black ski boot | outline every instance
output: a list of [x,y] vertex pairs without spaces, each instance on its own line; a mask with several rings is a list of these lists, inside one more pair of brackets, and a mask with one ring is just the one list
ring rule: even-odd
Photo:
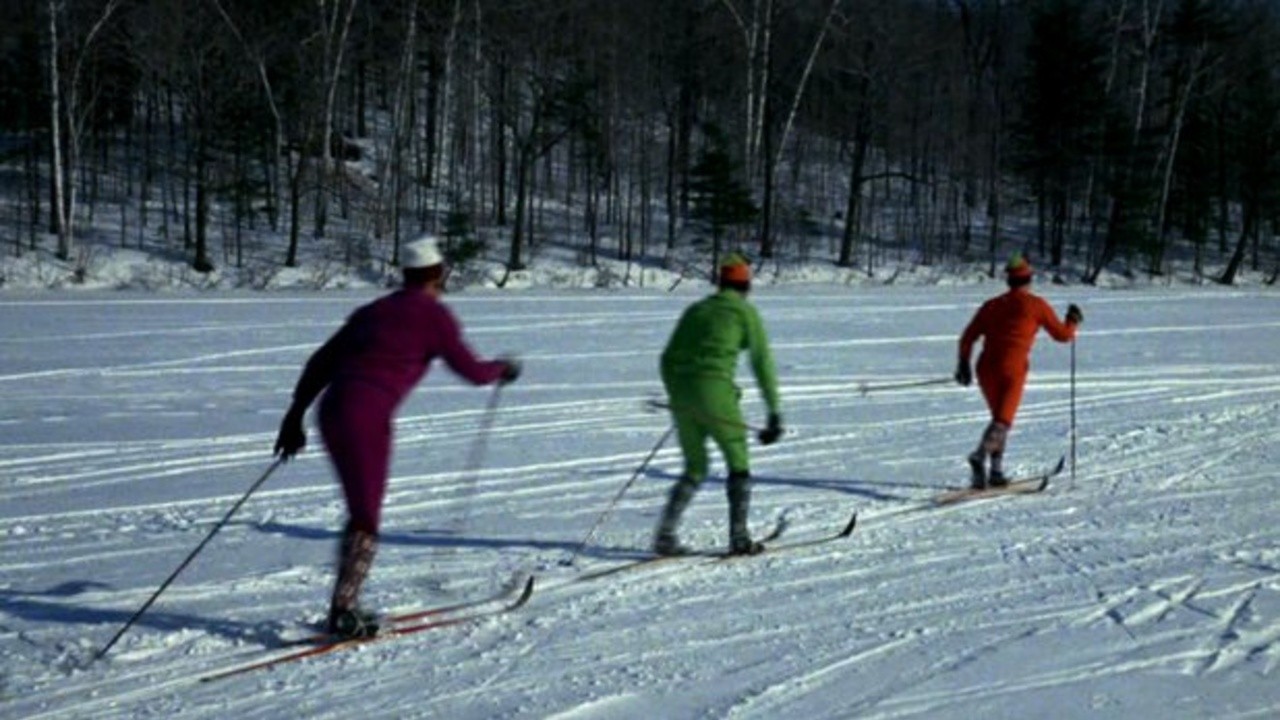
[[365,639],[375,637],[379,630],[379,621],[375,614],[357,608],[334,610],[329,617],[327,630],[332,635],[341,639]]
[[681,556],[690,554],[692,552],[686,546],[682,545],[674,534],[660,534],[655,537],[653,548],[653,552],[658,555],[663,556]]
[[981,451],[976,451],[969,455],[967,459],[971,472],[971,489],[980,490],[987,488],[988,479],[984,467],[984,457]]
[[730,555],[756,555],[764,552],[765,546],[760,542],[754,540],[747,536],[731,537],[730,548]]
[[688,476],[682,476],[672,487],[655,535],[653,550],[658,555],[667,556],[686,555],[690,553],[689,549],[679,543],[676,533],[680,518],[694,495],[699,483]]
[[996,488],[1000,488],[1007,487],[1009,483],[1008,479],[1002,471],[1002,452],[997,452],[992,454],[991,470],[989,474],[988,481],[989,486]]
[[749,471],[735,471],[730,473],[727,483],[730,519],[730,555],[754,555],[764,551],[764,545],[751,539],[747,521],[749,513],[751,489]]

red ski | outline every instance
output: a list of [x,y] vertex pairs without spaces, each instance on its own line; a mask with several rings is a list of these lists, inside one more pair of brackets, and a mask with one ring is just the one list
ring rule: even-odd
[[530,577],[526,582],[520,595],[513,601],[495,608],[475,611],[438,619],[427,618],[455,611],[460,607],[470,608],[483,603],[469,603],[396,616],[396,623],[372,637],[340,640],[331,640],[326,636],[317,644],[281,655],[220,671],[201,677],[200,682],[209,682],[337,651],[379,642],[438,628],[468,623],[514,611],[526,604],[534,591],[534,578]]
[[[379,624],[382,628],[420,621],[425,618],[451,614],[496,603],[516,594],[526,583],[520,580],[522,573],[517,572],[500,590],[488,596],[464,601],[453,604],[384,615],[377,618]],[[333,639],[330,634],[321,632],[282,641],[281,647],[322,644]]]

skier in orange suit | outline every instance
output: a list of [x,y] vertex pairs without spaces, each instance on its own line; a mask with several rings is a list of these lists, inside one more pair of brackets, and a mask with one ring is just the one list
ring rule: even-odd
[[[1029,291],[1034,269],[1020,253],[1012,257],[1006,267],[1008,291],[985,302],[962,333],[959,342],[959,360],[955,375],[956,382],[967,387],[973,381],[970,359],[974,345],[980,337],[984,345],[976,366],[979,385],[991,413],[991,419],[976,450],[968,456],[974,489],[1008,485],[1001,466],[1007,437],[1020,403],[1029,367],[1029,356],[1039,329],[1044,328],[1055,341],[1064,342],[1073,341],[1078,326],[1083,320],[1082,310],[1074,304],[1069,305],[1063,323],[1047,301]],[[988,457],[990,461],[989,473],[986,465]]]

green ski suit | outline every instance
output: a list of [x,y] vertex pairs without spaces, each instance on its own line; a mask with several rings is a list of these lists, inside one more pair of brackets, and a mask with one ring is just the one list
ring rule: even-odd
[[775,365],[759,313],[739,291],[722,289],[685,309],[661,357],[660,369],[685,462],[685,477],[699,485],[708,473],[707,436],[711,437],[720,449],[731,474],[746,474],[749,470],[747,431],[739,406],[740,391],[734,380],[739,353],[745,350],[768,411],[772,414],[778,413],[780,404]]

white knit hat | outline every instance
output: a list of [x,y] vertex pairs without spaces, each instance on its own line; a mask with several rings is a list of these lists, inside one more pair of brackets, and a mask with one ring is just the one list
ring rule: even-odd
[[426,235],[404,245],[401,254],[401,268],[426,268],[444,263],[444,258],[438,247],[436,238],[431,235]]

